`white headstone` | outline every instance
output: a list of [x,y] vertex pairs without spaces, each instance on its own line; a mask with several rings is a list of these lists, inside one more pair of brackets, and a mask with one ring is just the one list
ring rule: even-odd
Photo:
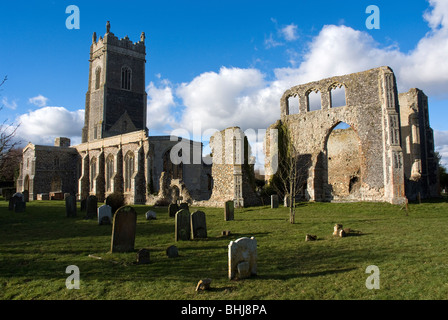
[[112,210],[110,206],[108,205],[102,205],[97,209],[98,213],[98,223],[99,225],[104,224],[110,224],[112,220]]
[[257,240],[253,237],[250,238],[244,237],[231,242],[228,246],[228,255],[229,279],[231,280],[235,278],[242,279],[250,277],[252,275],[257,275]]
[[156,212],[149,210],[151,211],[147,211],[145,214],[146,219],[149,220],[155,220],[156,218]]

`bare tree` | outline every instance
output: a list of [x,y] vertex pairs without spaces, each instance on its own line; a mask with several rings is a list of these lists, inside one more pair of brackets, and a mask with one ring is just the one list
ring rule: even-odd
[[295,215],[296,199],[304,190],[308,176],[308,172],[311,162],[311,158],[309,155],[301,154],[295,145],[292,134],[284,124],[279,123],[277,126],[278,134],[278,168],[276,173],[273,177],[271,181],[272,186],[276,189],[280,196],[287,197],[289,201],[287,201],[290,211],[290,223],[295,224]]
[[[6,119],[0,125],[0,172],[3,176],[5,174],[5,170],[10,170],[11,164],[11,160],[17,159],[17,152],[13,151],[19,142],[14,140],[19,125],[12,124],[8,124]],[[0,82],[0,87],[6,82],[7,76]],[[0,106],[0,113],[3,108],[3,106]]]

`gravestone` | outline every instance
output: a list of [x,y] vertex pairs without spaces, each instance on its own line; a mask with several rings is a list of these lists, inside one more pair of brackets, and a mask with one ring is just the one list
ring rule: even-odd
[[179,208],[177,204],[175,203],[173,203],[168,206],[168,208],[169,216],[171,217],[175,217],[176,214],[179,210]]
[[178,248],[176,246],[172,245],[166,249],[166,253],[169,259],[170,258],[174,258],[178,257]]
[[65,197],[65,203],[66,213],[66,217],[76,217],[77,213],[76,209],[76,199],[74,195],[69,195]]
[[206,219],[205,213],[201,211],[195,211],[195,212],[191,214],[191,237],[192,239],[203,238],[207,238],[207,234]]
[[20,193],[16,193],[9,199],[9,203],[8,210],[15,211],[16,211],[16,207],[17,203],[21,202],[25,202],[23,200],[23,195]]
[[27,190],[25,190],[21,193],[23,193],[24,200],[25,202],[29,202],[29,191]]
[[86,211],[86,205],[87,199],[85,198],[86,199],[82,199],[80,203],[80,211]]
[[26,202],[21,200],[22,199],[18,199],[15,203],[14,210],[14,212],[18,213],[21,212],[25,212],[26,208]]
[[91,219],[97,216],[98,201],[97,197],[93,195],[89,195],[86,200],[86,217],[87,219]]
[[337,236],[338,235],[339,235],[340,230],[344,229],[343,228],[343,225],[341,224],[335,224],[334,226],[334,230],[333,235]]
[[231,242],[228,246],[228,261],[229,275],[228,273],[229,280],[236,279],[244,279],[257,274],[257,240],[253,237],[250,238],[244,237]]
[[98,224],[101,225],[106,225],[111,223],[112,219],[112,210],[110,206],[108,205],[102,205],[97,209],[98,215]]
[[49,200],[49,194],[47,193],[39,193],[41,194],[37,194],[37,200]]
[[181,204],[180,202],[179,209],[180,210],[185,209],[185,210],[189,211],[189,208],[188,203],[184,202],[182,202]]
[[136,211],[130,206],[124,206],[119,208],[115,214],[113,220],[112,234],[111,241],[111,252],[129,252],[134,251],[134,247],[136,230],[136,222],[137,218]]
[[278,195],[271,195],[271,208],[278,208],[279,204],[278,197]]
[[137,264],[149,264],[150,262],[150,253],[149,249],[140,249],[137,253]]
[[156,220],[156,212],[149,210],[151,211],[147,211],[145,214],[146,220]]
[[224,215],[225,221],[229,221],[234,220],[234,201],[227,201],[225,202]]
[[190,214],[188,210],[182,209],[177,212],[175,216],[175,241],[184,240],[190,240],[191,229],[190,224]]

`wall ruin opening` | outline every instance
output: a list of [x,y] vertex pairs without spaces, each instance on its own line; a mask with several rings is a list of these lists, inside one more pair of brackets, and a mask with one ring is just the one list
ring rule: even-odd
[[344,122],[339,122],[331,131],[326,142],[327,166],[328,181],[327,183],[326,198],[329,200],[342,200],[359,199],[360,195],[359,193],[361,185],[361,147],[359,138],[357,133],[351,126]]

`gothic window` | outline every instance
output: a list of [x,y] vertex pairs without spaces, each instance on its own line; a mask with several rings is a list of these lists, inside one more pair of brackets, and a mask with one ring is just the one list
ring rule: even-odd
[[307,94],[308,110],[308,111],[312,111],[319,110],[322,108],[321,101],[321,95],[320,91],[313,89],[314,90],[310,90]]
[[94,180],[96,176],[97,171],[96,169],[96,165],[97,163],[96,158],[92,158],[90,162],[90,182],[91,190],[95,189],[94,188]]
[[106,161],[106,191],[112,191],[112,177],[114,173],[114,159],[113,155],[109,155]]
[[134,155],[132,152],[128,152],[125,157],[125,162],[124,160],[125,168],[124,173],[125,191],[127,192],[131,191],[131,179],[134,172]]
[[332,108],[346,106],[346,97],[345,86],[339,83],[335,83],[330,87],[331,105]]
[[101,80],[101,69],[102,68],[98,67],[95,72],[95,90],[98,90],[100,86]]
[[131,90],[131,80],[132,72],[130,68],[128,67],[122,67],[121,72],[121,88],[125,90]]

